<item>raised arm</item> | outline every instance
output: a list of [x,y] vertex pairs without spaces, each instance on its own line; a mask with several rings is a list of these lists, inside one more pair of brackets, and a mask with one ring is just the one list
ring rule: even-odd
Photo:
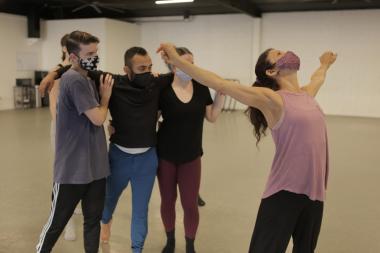
[[88,77],[93,79],[98,90],[100,86],[100,80],[101,76],[111,75],[114,80],[114,86],[112,87],[116,88],[122,86],[123,88],[128,81],[128,77],[125,75],[120,75],[107,72],[99,71],[101,70],[98,70],[94,71],[88,71]]
[[309,84],[301,88],[305,91],[311,96],[315,97],[323,84],[324,84],[326,77],[327,72],[331,65],[336,61],[337,56],[338,55],[328,51],[323,54],[320,58],[320,62],[321,64],[319,68],[315,71],[311,77],[311,80]]
[[101,96],[100,105],[89,110],[85,111],[85,114],[92,123],[97,126],[102,126],[105,121],[107,117],[108,111],[108,106],[110,98],[112,93],[112,89],[114,82],[112,78],[112,76],[107,74],[103,80],[102,76],[99,78],[100,82],[100,94]]
[[245,85],[238,84],[232,81],[225,80],[214,73],[203,69],[195,65],[190,63],[179,56],[176,51],[174,45],[168,43],[160,45],[162,46],[156,52],[161,52],[163,59],[168,62],[176,66],[200,83],[224,94],[228,95],[246,105],[251,106],[263,111],[265,113],[274,109],[282,108],[282,101],[280,96],[271,89],[259,87],[252,87]]
[[88,71],[87,74],[90,79],[93,80],[98,91],[100,91],[101,82],[102,82],[101,78],[104,76],[105,77],[107,75],[112,75],[112,74],[97,70],[93,71]]
[[[46,77],[42,80],[39,87],[39,92],[43,97],[47,89],[49,92],[52,88],[55,80],[61,78],[62,75],[71,68],[71,65],[67,65],[62,67],[58,67],[50,71]],[[112,75],[113,81],[114,79],[114,83],[113,87],[116,88],[122,86],[124,86],[127,81],[128,77],[124,75],[118,75],[98,70],[94,71],[88,71],[88,77],[95,81],[96,88],[99,90],[101,84],[100,77],[103,76],[105,77],[108,74]]]

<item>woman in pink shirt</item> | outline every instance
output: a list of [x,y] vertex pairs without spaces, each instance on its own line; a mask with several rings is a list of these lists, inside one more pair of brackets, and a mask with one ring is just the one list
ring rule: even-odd
[[285,52],[274,49],[269,49],[262,53],[257,62],[255,69],[257,80],[252,87],[241,85],[225,80],[213,73],[188,63],[179,57],[172,44],[162,44],[159,50],[165,60],[179,68],[197,81],[207,86],[232,97],[249,106],[247,111],[255,130],[255,135],[258,143],[268,127],[271,130],[276,149],[271,171],[258,213],[249,251],[249,253],[284,253],[292,236],[293,240],[293,253],[313,253],[316,247],[322,221],[323,209],[328,173],[328,145],[324,114],[314,98],[325,80],[327,70],[335,62],[337,55],[331,52],[324,53],[320,58],[321,65],[312,76],[310,83],[305,86],[301,87],[298,81],[298,71],[300,67],[300,58],[292,52]]

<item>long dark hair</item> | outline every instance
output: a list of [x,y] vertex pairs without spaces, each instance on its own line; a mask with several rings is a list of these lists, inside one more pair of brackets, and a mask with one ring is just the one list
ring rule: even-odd
[[[255,68],[255,73],[257,78],[255,82],[253,83],[252,87],[265,87],[271,89],[275,91],[279,90],[279,86],[276,80],[268,76],[266,73],[267,70],[274,68],[274,64],[268,60],[268,54],[273,49],[268,49],[262,53],[258,59]],[[259,109],[252,107],[248,107],[246,112],[251,122],[254,127],[254,133],[257,140],[256,145],[259,143],[263,135],[266,136],[266,131],[268,127],[268,124],[263,114]]]

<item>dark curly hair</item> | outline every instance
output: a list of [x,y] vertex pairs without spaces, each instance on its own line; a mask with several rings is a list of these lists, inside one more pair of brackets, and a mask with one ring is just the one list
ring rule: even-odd
[[[255,73],[257,78],[255,82],[253,83],[252,87],[263,87],[271,89],[275,91],[279,90],[280,88],[276,80],[270,77],[266,74],[266,70],[274,68],[275,64],[271,63],[268,59],[268,54],[273,49],[268,49],[262,53],[258,59],[255,68]],[[268,127],[268,124],[263,114],[259,109],[252,107],[248,107],[246,112],[251,122],[254,127],[255,136],[257,140],[256,145],[259,143],[263,135],[266,136],[266,131]]]

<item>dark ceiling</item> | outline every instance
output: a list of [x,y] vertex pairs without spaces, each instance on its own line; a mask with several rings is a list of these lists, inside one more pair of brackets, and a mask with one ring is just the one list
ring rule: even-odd
[[262,13],[273,12],[305,11],[326,10],[370,9],[380,8],[380,0],[196,0],[192,3],[161,5],[156,5],[154,0],[98,0],[96,1],[86,0],[0,0],[0,12],[26,15],[32,13],[39,15],[42,19],[58,19],[77,18],[106,17],[120,19],[124,19],[142,17],[165,16],[175,16],[180,15],[186,16],[208,14],[243,13],[253,16],[259,17]]

